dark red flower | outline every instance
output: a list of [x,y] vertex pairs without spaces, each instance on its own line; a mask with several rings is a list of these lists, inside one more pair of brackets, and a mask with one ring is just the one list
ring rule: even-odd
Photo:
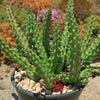
[[53,82],[54,86],[53,91],[60,91],[62,93],[64,85],[62,83],[59,79],[54,79]]

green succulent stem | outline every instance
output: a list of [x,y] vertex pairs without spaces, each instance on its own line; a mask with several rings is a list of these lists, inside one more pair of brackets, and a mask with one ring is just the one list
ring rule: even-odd
[[93,58],[97,58],[95,57],[99,54],[100,50],[100,37],[98,37],[98,39],[97,37],[92,45],[91,43],[91,45],[87,50],[85,53],[84,61],[85,59],[85,61],[88,60],[92,60]]
[[56,70],[58,66],[58,62],[59,58],[60,48],[59,49],[60,45],[61,37],[61,31],[60,33],[61,30],[58,23],[56,22],[54,22],[53,27],[53,33],[52,31],[53,34],[52,39],[53,37],[52,43],[52,47],[51,45],[52,49],[50,53],[49,61],[50,63],[51,69],[55,74],[56,72]]
[[[32,11],[30,7],[27,9],[27,15],[26,13],[27,18],[26,16],[27,25],[26,23],[26,28],[27,32],[26,30],[27,36],[30,40],[29,41],[33,44],[34,48],[34,50],[43,62],[44,63],[48,66],[47,54],[45,50],[45,47],[43,45],[41,37],[40,37],[38,28],[35,16]],[[31,34],[30,32],[31,30]]]
[[94,24],[93,23],[93,16],[91,16],[90,21],[89,20],[87,31],[85,37],[84,35],[84,40],[83,40],[81,49],[82,51],[82,57],[83,59],[86,55],[85,54],[87,48],[88,50],[90,40],[93,33],[92,34]]
[[14,17],[12,13],[12,11],[10,7],[8,6],[6,6],[8,18],[12,27],[12,28],[14,31],[15,36],[17,45],[17,48],[20,53],[20,54],[24,56],[25,55],[24,48],[26,50],[28,46],[28,43],[26,38],[23,32],[22,33],[20,26],[19,28]]
[[67,8],[68,9],[67,12],[67,18],[66,16],[68,31],[70,35],[69,46],[69,48],[67,54],[67,63],[70,65],[68,67],[70,72],[69,73],[70,83],[73,83],[74,84],[78,82],[78,79],[82,65],[81,64],[82,59],[81,58],[81,46],[80,42],[79,31],[77,27],[77,24],[74,17],[73,10],[73,6],[72,2],[73,4],[72,0],[68,0],[70,1]]
[[[30,74],[28,75],[32,77],[30,78],[34,78],[32,79],[36,80],[35,77],[37,74],[35,66],[31,65],[25,57],[22,57],[17,54],[19,53],[14,52],[12,48],[10,48],[2,38],[1,36],[0,39],[0,43],[2,51],[4,51],[8,57],[9,56],[12,60],[14,60],[15,63],[19,64],[21,68],[26,69],[26,71]],[[35,76],[34,77],[34,75],[35,75]]]
[[45,47],[45,50],[47,53],[48,58],[50,56],[49,52],[50,54],[50,35],[51,21],[51,10],[48,10],[46,13],[44,21],[43,26],[42,39],[44,47]]

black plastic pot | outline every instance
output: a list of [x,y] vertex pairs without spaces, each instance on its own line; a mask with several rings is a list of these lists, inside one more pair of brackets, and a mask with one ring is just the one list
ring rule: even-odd
[[33,93],[25,90],[20,87],[14,82],[14,78],[15,70],[14,70],[11,75],[11,81],[14,86],[15,87],[18,94],[19,100],[77,100],[80,93],[83,88],[81,88],[74,90],[74,91],[62,94],[57,95],[59,94],[55,95],[42,95],[37,93]]

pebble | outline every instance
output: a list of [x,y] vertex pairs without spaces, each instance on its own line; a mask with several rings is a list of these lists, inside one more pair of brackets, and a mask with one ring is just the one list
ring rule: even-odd
[[35,91],[36,89],[36,87],[34,87],[33,86],[32,91]]
[[25,82],[23,79],[21,82],[22,86],[26,83]]
[[30,86],[33,86],[37,83],[35,81],[31,80],[30,79],[30,84],[29,82]]
[[36,91],[41,91],[41,89],[42,88],[38,87],[37,86]]
[[15,77],[18,73],[17,70],[16,72],[15,70]]
[[19,87],[23,87],[21,82],[17,82],[19,83],[17,84]]
[[20,73],[21,75],[26,74],[26,71],[21,70]]
[[36,90],[36,93],[40,93],[41,91],[40,90]]
[[24,81],[25,84],[29,85],[30,81],[28,78],[25,78]]
[[28,84],[25,84],[23,87],[23,89],[28,90]]
[[62,93],[66,93],[68,89],[67,90],[67,86],[64,86]]
[[37,93],[36,89],[35,91],[31,91],[34,93]]
[[52,95],[60,94],[60,92],[53,92]]
[[28,91],[30,91],[31,93],[32,89],[31,86],[30,88],[29,86]]
[[36,87],[33,85],[35,85],[35,81],[31,80],[30,79],[29,84],[28,91],[32,91],[31,92],[36,90]]
[[19,79],[15,79],[15,82],[18,83],[19,81]]
[[35,84],[36,89],[37,87],[41,87],[41,84],[39,82]]
[[19,77],[17,78],[21,78],[22,75],[18,72],[14,77],[14,78]]
[[70,89],[66,92],[72,92],[73,90],[74,89]]
[[46,92],[41,92],[42,95],[46,95]]

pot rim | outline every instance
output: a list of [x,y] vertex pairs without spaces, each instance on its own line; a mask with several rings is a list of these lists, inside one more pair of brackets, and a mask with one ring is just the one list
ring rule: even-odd
[[81,91],[84,87],[83,87],[76,89],[73,91],[66,93],[61,94],[49,95],[43,95],[39,93],[33,93],[29,91],[25,90],[17,85],[14,80],[14,78],[15,70],[14,70],[11,75],[11,81],[15,88],[20,91],[24,93],[25,95],[29,95],[30,96],[39,98],[44,99],[52,99],[56,98],[54,99],[59,98],[68,97],[69,96],[77,93]]

